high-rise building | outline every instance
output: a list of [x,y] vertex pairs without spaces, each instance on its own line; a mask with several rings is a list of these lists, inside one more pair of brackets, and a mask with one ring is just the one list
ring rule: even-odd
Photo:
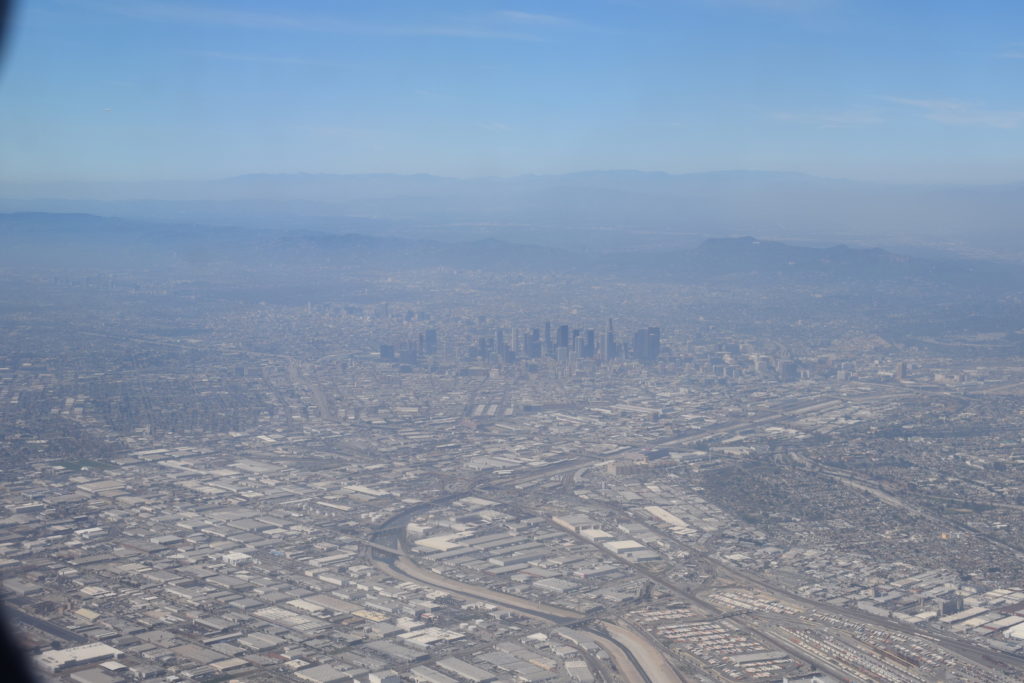
[[609,318],[605,335],[604,336],[604,342],[602,350],[603,356],[603,360],[608,361],[617,357],[617,350],[614,335],[613,322],[611,318]]
[[402,363],[413,365],[418,364],[418,355],[417,350],[414,344],[410,343],[411,344],[403,344],[399,350],[398,356],[398,360]]
[[560,325],[557,330],[556,348],[569,348],[569,325]]
[[423,352],[427,355],[432,355],[437,353],[438,349],[438,334],[436,329],[433,328],[425,330],[423,340]]
[[479,337],[477,341],[476,348],[477,356],[481,359],[486,359],[490,357],[493,346],[493,340],[485,337]]
[[592,329],[587,329],[585,333],[582,356],[584,358],[594,358],[596,350],[596,346],[595,331]]
[[506,344],[504,334],[504,330],[498,329],[495,333],[495,350],[500,360],[504,360],[506,351],[508,350]]
[[660,327],[649,327],[647,330],[647,358],[648,362],[656,362],[660,354],[660,340],[661,332]]
[[641,329],[634,333],[632,354],[633,358],[646,363],[647,357],[647,333],[645,329]]
[[525,346],[525,354],[527,358],[534,359],[540,358],[542,354],[542,350],[540,332],[539,328],[533,328],[527,339]]
[[639,330],[634,334],[633,355],[634,358],[644,363],[653,363],[658,359],[660,352],[660,327],[647,327],[649,328]]

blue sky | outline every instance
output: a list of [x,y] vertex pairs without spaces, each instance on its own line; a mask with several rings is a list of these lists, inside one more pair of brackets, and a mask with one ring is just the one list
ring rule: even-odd
[[566,0],[555,2],[297,0],[232,2],[221,0],[23,0],[0,81],[0,180],[102,180],[214,178],[253,172],[432,173],[465,177],[623,168],[677,172],[734,169],[802,171],[826,176],[917,182],[1000,182],[1024,180],[1024,3],[1017,1],[875,0]]

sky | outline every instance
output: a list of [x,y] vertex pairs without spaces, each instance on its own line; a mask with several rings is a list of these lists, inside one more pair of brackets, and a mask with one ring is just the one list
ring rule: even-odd
[[479,0],[246,0],[23,0],[17,10],[0,78],[0,181],[206,179],[250,173],[428,173],[460,177],[548,174],[604,169],[636,169],[680,173],[735,169],[796,171],[832,177],[903,182],[999,183],[1024,181],[1024,3],[1014,0],[568,0],[546,3]]

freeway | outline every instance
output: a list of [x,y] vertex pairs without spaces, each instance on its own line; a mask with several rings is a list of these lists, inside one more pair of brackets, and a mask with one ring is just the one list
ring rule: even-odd
[[[579,470],[637,447],[632,444],[598,456],[581,455],[527,470],[511,476],[479,475],[463,489],[430,501],[417,503],[399,511],[377,527],[366,546],[374,564],[391,575],[466,597],[481,599],[554,626],[570,624],[594,638],[614,661],[621,674],[630,682],[675,683],[682,679],[657,647],[641,634],[597,617],[588,622],[585,615],[451,579],[416,565],[407,552],[406,527],[413,517],[420,513],[464,496],[516,486],[562,474],[566,490],[571,493],[574,476]],[[728,566],[702,552],[702,558],[716,567],[718,572],[818,610],[928,638],[950,651],[986,666],[1022,668],[1022,662],[1016,657],[988,650],[957,640],[854,610],[818,603],[778,588],[755,576]],[[697,432],[660,439],[646,446],[673,446],[694,444],[707,439],[735,434],[766,424],[834,409],[837,402],[818,399],[787,404],[783,410],[773,410],[716,424]],[[703,608],[756,633],[767,642],[802,659],[812,661],[823,670],[841,679],[848,679],[849,674],[760,628],[740,615],[721,615],[721,610],[701,598],[696,591],[684,588],[656,573],[633,565],[635,571]],[[891,400],[897,392],[886,391],[858,397],[867,401]]]
[[[374,564],[383,572],[396,578],[443,590],[449,594],[465,598],[484,600],[525,616],[539,620],[552,626],[573,625],[586,620],[585,616],[571,611],[535,602],[482,587],[456,581],[420,567],[402,555],[391,561],[375,559]],[[611,626],[605,622],[598,622],[598,630],[577,626],[578,630],[586,631],[608,653],[621,675],[630,683],[677,683],[681,680],[676,676],[666,677],[665,671],[672,673],[671,667],[660,656],[651,661],[648,650],[640,650],[638,655],[634,653],[637,642],[644,640],[634,634],[628,645],[624,644],[620,636],[604,636],[600,631]],[[644,662],[650,661],[654,674],[647,672]]]
[[790,601],[852,620],[866,622],[892,630],[928,639],[939,644],[944,648],[983,666],[1001,668],[1009,667],[1016,670],[1018,676],[1024,678],[1024,658],[1007,653],[1003,653],[976,646],[966,641],[949,637],[937,631],[923,629],[851,608],[846,608],[811,600],[768,583],[756,576],[708,557],[706,559],[722,572],[752,583],[773,594],[783,596]]
[[[696,605],[716,619],[732,622],[734,626],[747,629],[760,637],[766,642],[798,659],[811,661],[823,671],[841,680],[847,680],[845,673],[831,666],[826,662],[792,646],[763,631],[747,621],[741,621],[737,615],[725,613],[716,606],[700,597],[696,591],[681,586],[660,574],[638,564],[631,562],[612,552],[602,548],[601,552],[612,561],[629,567],[642,576]],[[582,542],[587,542],[583,536],[573,532],[569,532]],[[607,507],[616,508],[608,503]],[[662,533],[652,528],[655,533]]]
[[[779,588],[750,573],[728,566],[707,553],[694,552],[697,556],[714,566],[719,574],[755,585],[770,593],[818,610],[855,621],[865,622],[911,635],[927,638],[949,651],[985,667],[997,669],[1013,669],[1016,676],[1024,677],[1024,658],[992,650],[930,630],[926,630],[858,610],[820,603]],[[736,420],[713,426],[699,433],[676,439],[662,440],[659,445],[691,444],[712,437],[719,437],[745,430],[754,425],[810,412],[807,405],[795,405],[784,411],[758,416],[749,420]],[[826,662],[786,643],[752,623],[750,619],[736,619],[736,623],[754,632],[767,641],[796,656],[813,661],[825,671],[841,679],[848,677]],[[686,589],[645,568],[634,566],[634,570],[675,593],[690,600],[714,614],[721,612],[716,607],[701,599],[695,591]],[[816,466],[827,475],[845,478],[847,483],[866,484],[845,471]],[[564,472],[563,489],[572,496],[575,486],[575,472]],[[876,490],[870,492],[883,496],[887,503],[902,507],[918,509],[897,498]],[[832,409],[834,402],[816,402],[810,409]],[[647,527],[671,544],[675,541],[657,528]],[[628,517],[628,512],[620,506],[607,503],[603,504]],[[870,396],[871,400],[888,399],[893,398],[881,392]],[[595,500],[589,499],[590,505],[597,504]],[[920,511],[919,514],[934,514]]]
[[483,587],[454,580],[437,573],[418,566],[405,555],[401,555],[387,563],[393,571],[422,584],[426,584],[474,599],[480,599],[546,622],[553,625],[560,625],[583,620],[585,615],[573,611],[536,602]]
[[[604,621],[597,621],[595,626],[586,626],[587,615],[451,579],[417,565],[409,556],[406,534],[407,524],[416,515],[430,508],[470,494],[473,489],[472,485],[469,490],[450,494],[432,501],[415,503],[395,513],[382,523],[366,545],[372,562],[380,570],[392,576],[442,590],[464,598],[483,600],[556,627],[571,625],[578,630],[586,632],[608,653],[621,675],[630,683],[682,683],[682,680],[662,654],[642,636],[629,629]],[[548,476],[558,472],[549,471]]]
[[[816,610],[854,621],[865,622],[910,635],[927,638],[953,653],[986,667],[999,669],[1010,668],[1016,670],[1016,675],[1024,679],[1024,658],[974,645],[966,641],[950,637],[940,632],[923,629],[858,610],[814,601],[774,585],[751,573],[728,565],[706,553],[689,548],[691,553],[714,566],[719,575],[730,577],[740,583],[754,584],[769,593]],[[634,570],[640,574],[677,594],[690,600],[712,614],[719,614],[721,610],[701,598],[696,591],[684,588],[647,568],[633,565]],[[841,679],[846,677],[824,662],[800,650],[794,651],[793,647],[757,627],[748,619],[741,619],[738,615],[730,618],[743,627],[749,629],[781,649],[801,658],[812,660],[825,671]],[[657,528],[645,525],[651,531],[659,535],[671,545],[676,541]],[[621,515],[628,515],[627,511],[620,506],[604,502],[606,507],[616,510]],[[621,560],[608,552],[609,558]],[[589,503],[593,505],[598,503],[591,499]]]

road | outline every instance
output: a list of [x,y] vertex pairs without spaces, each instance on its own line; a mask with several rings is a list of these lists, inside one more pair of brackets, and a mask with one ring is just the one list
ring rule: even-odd
[[[403,554],[386,559],[372,558],[374,565],[382,572],[399,579],[442,590],[452,595],[464,598],[482,600],[508,609],[524,616],[539,620],[551,626],[570,624],[585,619],[585,615],[561,608],[543,604],[478,586],[457,581],[418,566]],[[608,630],[613,637],[607,637],[588,628],[579,628],[593,637],[610,656],[621,675],[630,683],[679,683],[681,679],[675,675],[667,661],[640,637],[625,629],[620,629],[606,622],[598,622],[598,626]],[[622,632],[632,637],[624,643],[621,637]],[[375,547],[374,556],[381,551]]]
[[[369,551],[377,564],[410,580],[461,595],[485,600],[550,624],[569,623],[585,615],[449,579],[416,565],[407,553],[405,527],[416,514],[460,497],[517,485],[562,474],[564,490],[571,495],[577,471],[636,447],[631,445],[599,456],[577,456],[510,476],[498,477],[481,474],[464,490],[429,502],[413,505],[392,516],[373,537],[373,542],[381,547],[394,548],[392,555],[378,549]],[[730,576],[742,583],[755,585],[771,594],[844,618],[926,638],[946,649],[983,666],[1024,671],[1024,660],[1011,655],[986,649],[940,633],[903,624],[856,610],[818,603],[774,586],[756,576],[724,564],[706,553],[698,554],[715,567],[720,576]],[[606,650],[626,680],[674,683],[682,679],[657,647],[646,636],[602,618],[593,628],[577,627],[586,631]],[[815,399],[790,403],[782,410],[771,410],[743,419],[730,420],[693,433],[661,439],[649,446],[687,445],[708,439],[742,432],[755,427],[834,408],[836,402]],[[849,673],[839,670],[809,653],[781,640],[749,619],[727,617],[739,627],[753,631],[767,642],[802,659],[813,662],[822,670],[842,679],[849,678]],[[722,611],[695,593],[645,568],[632,565],[637,572],[714,614]],[[858,397],[865,401],[893,400],[897,391]],[[887,503],[903,506],[905,502],[886,493]],[[850,475],[846,472],[828,472],[833,476]]]
[[[743,583],[753,584],[769,593],[809,607],[854,621],[866,622],[892,630],[929,639],[949,651],[985,667],[999,669],[1014,669],[1024,681],[1024,658],[974,645],[970,642],[950,637],[930,629],[926,630],[853,609],[820,603],[779,588],[752,574],[729,566],[705,553],[696,552],[690,547],[690,551],[715,567],[720,576],[729,576]],[[797,415],[806,416],[809,407],[819,406],[823,409],[831,409],[835,405],[831,402],[816,401],[808,405],[802,402],[785,411],[759,416],[750,420],[737,420],[714,426],[705,431],[678,439],[662,441],[661,445],[692,443],[714,436],[723,436],[748,429],[752,426]],[[754,624],[751,619],[735,619],[735,623],[756,633],[765,640],[801,659],[813,661],[824,671],[841,678],[849,677],[826,662],[777,638]],[[703,600],[694,592],[642,567],[634,567],[635,571],[715,614],[721,613],[715,606]],[[877,495],[889,504],[930,516],[935,514],[921,510],[890,494],[874,489],[869,492]],[[855,483],[865,487],[865,482],[853,480],[852,472],[825,469],[824,474],[848,479],[846,483]],[[564,490],[571,495],[575,487],[574,473],[566,472],[562,482]],[[655,527],[648,527],[672,545],[675,541]],[[876,393],[868,398],[872,400],[887,400],[893,397]],[[628,516],[628,512],[620,506],[607,504],[619,514]],[[1002,546],[1007,546],[996,539],[990,539]],[[591,499],[590,504],[597,502]]]
[[553,626],[572,624],[575,629],[586,632],[608,653],[619,672],[629,683],[682,683],[682,680],[661,652],[643,637],[629,629],[604,621],[597,621],[593,627],[576,624],[587,619],[587,615],[451,579],[417,565],[408,554],[406,527],[412,517],[432,507],[469,495],[474,487],[469,490],[450,494],[433,501],[416,503],[394,514],[381,524],[368,549],[371,561],[380,570],[392,576],[442,590],[464,598],[483,600]]
[[[634,447],[624,446],[599,456],[579,456],[529,470],[517,476],[489,479],[482,474],[463,490],[432,501],[417,503],[394,514],[382,524],[371,539],[376,548],[369,548],[371,558],[378,567],[418,583],[485,600],[550,623],[584,617],[570,611],[545,605],[514,596],[452,580],[418,566],[409,558],[405,533],[407,525],[415,515],[428,509],[497,485],[504,487],[562,474],[571,477],[579,468],[612,458]],[[622,675],[629,680],[642,680],[660,683],[676,683],[682,680],[663,654],[645,637],[627,628],[603,621],[598,624],[603,633],[583,628],[599,642],[612,640],[616,646],[606,648]],[[776,421],[790,414],[805,414],[820,406],[832,407],[832,403],[814,400],[794,403],[787,411],[772,411],[747,420],[739,419],[716,425],[697,433],[663,439],[657,445],[683,445]],[[679,587],[656,575],[649,575],[652,579],[678,593],[685,593]],[[686,591],[687,597],[718,613],[717,608]],[[383,551],[383,547],[395,548],[393,554]],[[632,634],[623,641],[622,632]],[[765,635],[766,639],[778,645],[774,639]]]

